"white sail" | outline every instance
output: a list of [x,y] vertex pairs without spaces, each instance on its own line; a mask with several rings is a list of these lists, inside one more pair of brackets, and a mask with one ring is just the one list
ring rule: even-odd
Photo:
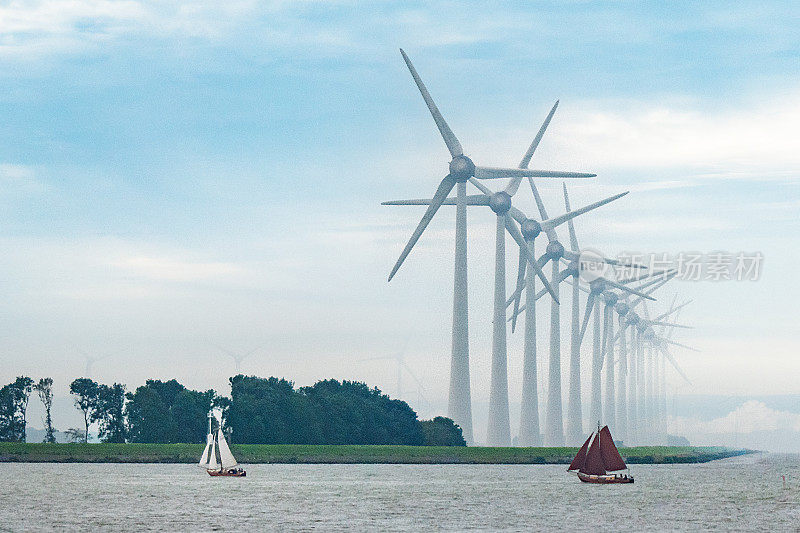
[[213,435],[209,434],[207,437],[207,444],[199,461],[198,466],[211,470],[215,470],[220,468],[220,462],[219,462],[217,449]]
[[237,465],[236,459],[234,457],[231,452],[221,429],[217,431],[217,438],[216,438],[218,453],[222,468],[227,469],[231,468]]

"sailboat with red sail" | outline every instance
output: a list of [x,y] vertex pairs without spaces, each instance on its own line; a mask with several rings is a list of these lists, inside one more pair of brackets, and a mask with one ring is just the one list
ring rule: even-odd
[[633,483],[634,479],[631,475],[609,474],[609,472],[617,472],[629,469],[619,453],[607,425],[589,435],[568,468],[570,472],[577,471],[578,478],[583,482],[601,484],[624,483]]

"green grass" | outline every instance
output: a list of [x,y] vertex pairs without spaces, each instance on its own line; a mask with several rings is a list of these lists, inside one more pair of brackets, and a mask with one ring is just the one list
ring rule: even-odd
[[[578,448],[450,447],[331,445],[231,445],[232,451],[242,464],[269,463],[332,463],[353,464],[360,463],[439,464],[569,464]],[[70,444],[0,443],[0,462],[87,462],[110,463],[195,463],[202,452],[203,444]],[[629,464],[697,463],[745,454],[751,451],[717,447],[632,447],[619,450]]]

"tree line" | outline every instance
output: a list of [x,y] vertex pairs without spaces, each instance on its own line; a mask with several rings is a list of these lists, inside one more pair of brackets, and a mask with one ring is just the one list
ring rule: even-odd
[[[230,397],[218,395],[214,390],[196,391],[187,388],[176,380],[149,380],[130,393],[122,383],[102,384],[88,378],[77,378],[69,385],[75,406],[82,414],[84,425],[82,430],[72,428],[66,432],[71,439],[88,442],[90,425],[97,424],[99,438],[102,442],[171,443],[205,443],[209,412],[214,408],[222,413],[223,429],[232,443],[295,444],[385,444],[465,446],[461,430],[450,418],[436,417],[431,420],[419,420],[415,411],[404,401],[390,398],[378,389],[356,381],[321,380],[311,386],[296,388],[292,382],[278,377],[264,378],[240,375],[229,378],[231,389]],[[45,442],[55,442],[51,413],[53,380],[45,377],[37,382],[23,376],[0,389],[0,441],[25,442],[27,400],[35,390],[45,410]]]

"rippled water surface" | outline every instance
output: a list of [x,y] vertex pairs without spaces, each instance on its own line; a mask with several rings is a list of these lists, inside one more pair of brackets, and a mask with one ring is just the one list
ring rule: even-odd
[[[0,530],[217,530],[353,530],[416,531],[424,529],[544,530],[601,528],[632,531],[653,530],[738,530],[797,531],[800,526],[800,455],[754,455],[698,465],[634,465],[635,485],[598,486],[582,484],[560,466],[514,465],[249,465],[247,478],[212,478],[193,465],[52,464],[0,464]],[[781,474],[788,479],[784,489]]]

